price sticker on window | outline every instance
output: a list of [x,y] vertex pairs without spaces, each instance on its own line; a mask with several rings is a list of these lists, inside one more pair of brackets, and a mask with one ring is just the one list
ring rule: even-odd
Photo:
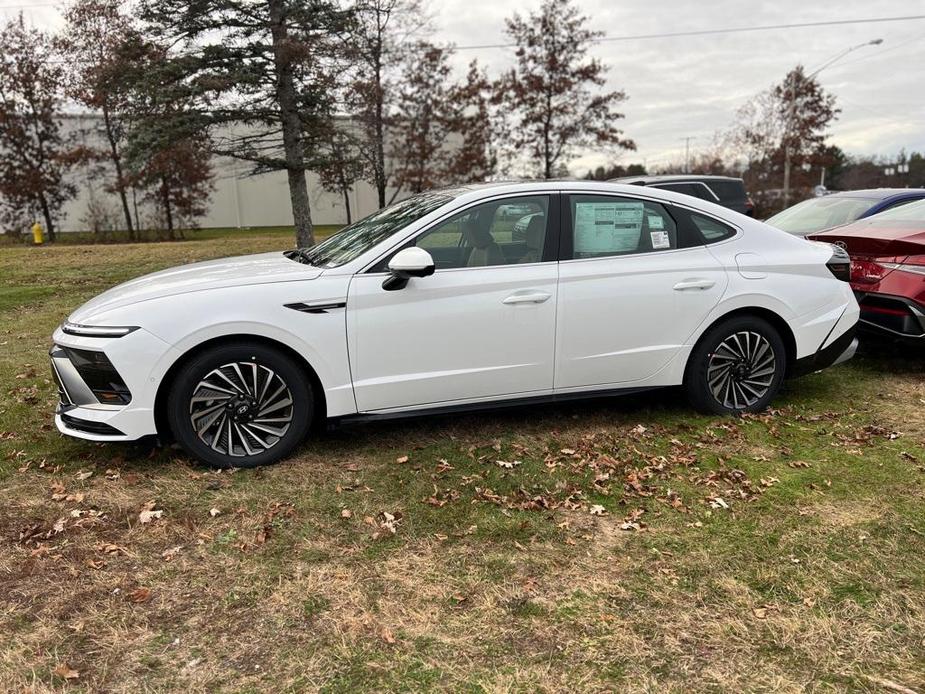
[[644,214],[644,206],[642,202],[578,202],[575,207],[574,249],[576,254],[589,255],[629,252],[635,251],[638,247]]

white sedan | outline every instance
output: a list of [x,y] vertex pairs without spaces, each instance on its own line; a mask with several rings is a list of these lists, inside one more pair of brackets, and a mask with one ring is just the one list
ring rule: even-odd
[[[658,189],[608,183],[559,181],[475,185],[424,193],[388,207],[348,227],[313,248],[197,263],[148,275],[113,288],[80,307],[54,334],[51,359],[61,398],[55,422],[62,433],[94,441],[128,441],[155,434],[177,440],[193,456],[213,466],[249,467],[274,462],[290,453],[306,437],[313,422],[443,412],[683,385],[695,408],[717,414],[759,411],[767,406],[786,377],[824,368],[852,356],[859,309],[847,280],[847,257],[835,247],[800,239],[712,203]],[[521,218],[529,218],[521,234],[513,232]]]

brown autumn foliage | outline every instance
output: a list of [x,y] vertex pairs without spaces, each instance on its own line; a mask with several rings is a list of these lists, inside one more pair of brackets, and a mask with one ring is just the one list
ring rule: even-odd
[[27,229],[34,219],[42,218],[49,240],[54,240],[57,217],[64,203],[76,193],[74,187],[65,181],[65,174],[79,156],[78,150],[67,142],[56,115],[60,111],[63,70],[55,58],[50,39],[47,34],[26,26],[21,13],[0,29],[0,116],[0,223],[6,231],[18,234]]
[[618,124],[624,115],[615,109],[626,100],[624,91],[604,91],[606,67],[598,60],[588,56],[589,46],[603,33],[586,28],[588,18],[569,0],[545,0],[539,11],[523,16],[518,13],[506,20],[506,33],[516,45],[516,64],[500,81],[500,97],[511,117],[509,147],[515,152],[521,152],[531,167],[543,178],[551,178],[578,151],[589,147],[603,153],[636,149],[633,141],[625,137]]

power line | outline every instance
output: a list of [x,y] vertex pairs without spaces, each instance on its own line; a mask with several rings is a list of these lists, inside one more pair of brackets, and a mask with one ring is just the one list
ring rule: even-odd
[[[925,15],[910,15],[908,16],[880,17],[876,18],[837,20],[757,26],[674,32],[615,36],[604,36],[590,40],[596,43],[687,37],[791,29],[829,26],[834,26],[920,20],[925,19]],[[497,49],[514,48],[518,44],[509,43],[505,44],[490,44],[459,46],[455,46],[455,50]]]

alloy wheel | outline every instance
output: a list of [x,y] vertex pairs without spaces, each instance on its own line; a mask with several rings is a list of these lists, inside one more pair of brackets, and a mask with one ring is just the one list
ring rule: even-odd
[[739,331],[725,338],[709,356],[707,371],[707,381],[714,398],[724,407],[739,410],[750,407],[767,395],[773,384],[777,366],[774,350],[767,338],[756,332],[750,331]]
[[218,453],[234,457],[254,456],[268,450],[278,443],[290,428],[293,418],[293,398],[289,386],[277,372],[254,361],[228,363],[209,372],[194,388],[190,401],[189,414],[193,429],[203,442]]

